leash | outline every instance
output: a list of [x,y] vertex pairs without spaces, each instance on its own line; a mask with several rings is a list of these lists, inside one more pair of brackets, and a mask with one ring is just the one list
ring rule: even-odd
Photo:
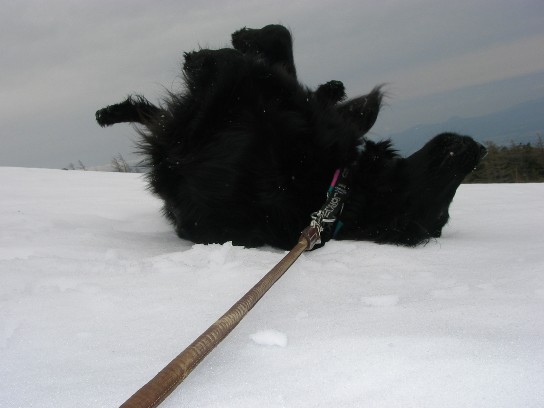
[[314,249],[317,245],[321,246],[334,235],[334,229],[338,229],[338,225],[335,226],[336,220],[342,209],[348,193],[347,184],[348,170],[337,170],[327,194],[327,200],[321,209],[313,214],[311,223],[301,234],[295,247],[251,289],[222,316],[146,384],[133,394],[120,408],[153,408],[158,406],[227,335],[234,329],[243,318],[272,286],[282,276],[304,251]]

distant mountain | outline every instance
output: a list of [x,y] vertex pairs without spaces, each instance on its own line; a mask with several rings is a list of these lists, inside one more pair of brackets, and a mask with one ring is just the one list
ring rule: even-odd
[[419,125],[398,133],[388,135],[392,140],[396,148],[403,154],[410,154],[418,149],[434,135],[448,131],[469,135],[480,142],[491,141],[499,145],[508,145],[512,142],[517,143],[536,143],[538,132],[544,136],[544,97],[538,99],[522,103],[508,109],[494,113],[476,117],[465,118],[453,117],[446,121],[441,123]]

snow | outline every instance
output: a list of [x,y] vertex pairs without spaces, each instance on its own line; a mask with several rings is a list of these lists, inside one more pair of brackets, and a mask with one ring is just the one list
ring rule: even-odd
[[262,330],[249,336],[257,344],[265,346],[274,346],[285,347],[287,344],[287,337],[285,333],[280,332],[276,330]]
[[[414,249],[361,242],[329,242],[325,247],[303,255],[229,335],[164,402],[162,407],[494,407],[543,407],[544,401],[544,255],[542,240],[544,225],[544,184],[516,185],[461,185],[451,209],[452,218],[441,239]],[[0,167],[0,407],[110,407],[120,405],[187,346],[258,281],[285,253],[271,248],[248,249],[226,245],[195,245],[177,238],[159,212],[162,203],[146,190],[142,175]]]
[[381,296],[366,296],[361,298],[361,300],[365,305],[370,306],[376,306],[380,307],[387,306],[394,306],[398,304],[399,300],[399,295],[383,295]]

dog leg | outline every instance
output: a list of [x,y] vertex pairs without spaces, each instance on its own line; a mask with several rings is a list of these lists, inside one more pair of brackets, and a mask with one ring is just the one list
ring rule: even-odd
[[214,50],[204,49],[196,51],[184,53],[184,59],[183,70],[186,82],[189,89],[200,94],[203,89],[206,93],[209,88],[214,86],[218,79],[224,77],[232,76],[232,74],[241,71],[245,65],[242,54],[238,51],[228,48]]
[[131,122],[145,125],[149,123],[150,119],[162,111],[162,110],[150,103],[143,96],[139,96],[135,97],[130,97],[118,104],[111,105],[96,112],[96,119],[99,125],[103,127],[110,126],[117,123]]
[[245,54],[251,55],[262,58],[270,65],[281,65],[291,76],[296,77],[296,72],[293,55],[292,46],[292,38],[288,29],[280,25],[269,25],[259,29],[244,28],[232,34],[232,44],[234,48]]

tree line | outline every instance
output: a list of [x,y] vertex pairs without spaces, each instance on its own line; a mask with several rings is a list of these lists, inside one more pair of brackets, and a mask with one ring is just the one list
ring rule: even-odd
[[534,145],[530,143],[524,144],[522,143],[516,144],[512,142],[509,146],[499,146],[492,142],[488,142],[484,143],[488,151],[487,156],[483,159],[474,172],[468,175],[464,182],[467,183],[513,183],[544,182],[544,144],[541,135],[537,135],[537,141]]

